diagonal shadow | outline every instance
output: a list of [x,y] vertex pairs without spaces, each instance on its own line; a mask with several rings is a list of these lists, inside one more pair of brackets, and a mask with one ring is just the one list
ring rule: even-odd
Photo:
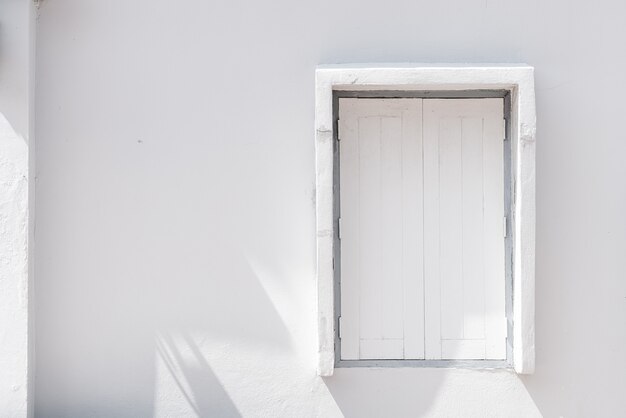
[[158,331],[156,335],[156,346],[157,354],[164,364],[179,390],[191,408],[198,417],[220,416],[225,417],[240,417],[241,415],[232,400],[224,389],[196,344],[186,332],[178,331],[177,337],[165,331]]

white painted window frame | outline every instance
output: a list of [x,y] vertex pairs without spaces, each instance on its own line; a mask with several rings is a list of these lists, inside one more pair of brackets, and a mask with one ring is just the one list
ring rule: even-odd
[[536,123],[533,67],[523,64],[438,65],[408,64],[360,64],[323,66],[316,68],[316,104],[315,111],[317,264],[318,372],[319,376],[332,376],[335,365],[335,338],[336,328],[334,306],[334,195],[333,191],[334,165],[333,142],[335,137],[333,115],[333,91],[340,90],[378,91],[382,90],[405,91],[441,91],[508,90],[511,94],[511,106],[510,123],[513,194],[512,203],[514,240],[513,251],[513,365],[516,372],[522,374],[534,373],[535,359],[534,293],[535,283],[535,141]]

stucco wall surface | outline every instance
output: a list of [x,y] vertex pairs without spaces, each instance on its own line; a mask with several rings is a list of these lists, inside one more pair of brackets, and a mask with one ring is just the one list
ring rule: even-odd
[[32,2],[17,0],[2,0],[0,4],[0,417],[27,417],[32,384],[32,352],[28,349],[33,347],[29,334],[29,322],[35,315],[29,315],[32,281],[28,280],[32,249],[33,218],[29,218],[29,208],[34,192],[29,164],[34,163],[32,141],[32,100],[34,37],[34,8]]
[[0,114],[0,234],[2,238],[0,242],[0,325],[0,411],[0,416],[23,416],[27,411],[28,329],[28,191],[28,147],[20,136],[16,134],[5,117]]
[[[617,417],[626,412],[626,252],[625,134],[620,128],[626,84],[623,80],[626,3],[619,1],[410,0],[212,1],[45,0],[41,3],[37,28],[36,115],[38,181],[36,195],[36,348],[35,415],[42,417],[128,416],[363,417]],[[328,379],[316,376],[314,75],[315,65],[354,62],[525,62],[535,67],[537,108],[536,373],[521,377],[509,372],[432,369],[341,369]]]

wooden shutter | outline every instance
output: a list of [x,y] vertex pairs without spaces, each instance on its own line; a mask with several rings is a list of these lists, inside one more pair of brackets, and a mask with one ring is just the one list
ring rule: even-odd
[[503,99],[470,99],[448,100],[424,100],[424,217],[426,250],[425,257],[425,310],[426,324],[425,339],[427,359],[504,359],[506,355],[504,236]]
[[340,145],[341,274],[341,359],[424,359],[423,281],[422,146],[422,99],[340,99],[341,140]]
[[505,279],[504,268],[503,103],[502,99],[340,99],[341,319],[341,360],[391,359],[505,359]]

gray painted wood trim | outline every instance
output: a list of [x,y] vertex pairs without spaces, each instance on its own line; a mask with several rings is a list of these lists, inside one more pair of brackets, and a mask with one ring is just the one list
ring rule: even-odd
[[341,341],[339,337],[339,322],[341,314],[341,247],[339,237],[339,219],[341,211],[340,204],[340,151],[338,134],[339,108],[339,100],[340,96],[333,90],[333,101],[332,105],[333,119],[333,267],[334,281],[333,285],[334,291],[334,335],[334,349],[335,367],[340,367],[339,363],[341,356]]
[[515,228],[514,227],[514,216],[512,191],[514,186],[513,175],[513,166],[512,162],[513,154],[511,129],[512,125],[511,114],[511,92],[508,92],[504,98],[504,118],[506,122],[505,130],[504,149],[504,183],[505,187],[504,194],[504,211],[507,218],[505,245],[505,307],[507,326],[506,359],[510,366],[513,367],[513,340],[514,338],[513,327],[513,253]]
[[435,99],[486,98],[505,98],[511,91],[504,89],[482,89],[480,90],[386,90],[333,90],[333,99],[338,98],[415,98]]

